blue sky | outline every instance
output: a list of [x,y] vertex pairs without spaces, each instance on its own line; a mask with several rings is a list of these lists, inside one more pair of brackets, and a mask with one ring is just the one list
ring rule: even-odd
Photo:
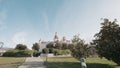
[[120,1],[118,0],[0,0],[0,41],[3,41],[5,45],[3,46],[6,47],[14,47],[17,45],[15,44],[21,43],[26,44],[30,49],[34,42],[38,42],[38,41],[40,38],[46,41],[52,41],[55,32],[58,32],[59,37],[61,40],[62,36],[66,36],[67,39],[71,39],[75,34],[79,34],[81,35],[79,36],[87,42],[91,41],[94,37],[93,37],[95,33],[99,32],[100,27],[100,23],[102,22],[101,18],[108,18],[111,20],[118,19],[118,23],[120,19],[120,8],[119,10],[120,5]]

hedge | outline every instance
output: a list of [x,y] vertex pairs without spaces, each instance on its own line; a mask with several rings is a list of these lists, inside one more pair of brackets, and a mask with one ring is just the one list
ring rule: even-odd
[[54,55],[66,55],[71,54],[71,51],[68,49],[64,50],[54,49]]
[[25,49],[27,50],[9,50],[4,53],[3,54],[4,57],[30,57],[33,53],[35,51],[31,50]]

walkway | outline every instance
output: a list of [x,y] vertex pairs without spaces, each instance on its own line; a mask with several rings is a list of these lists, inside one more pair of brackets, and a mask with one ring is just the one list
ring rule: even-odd
[[30,57],[25,59],[27,60],[20,66],[17,68],[46,68],[44,65],[44,61],[39,57]]

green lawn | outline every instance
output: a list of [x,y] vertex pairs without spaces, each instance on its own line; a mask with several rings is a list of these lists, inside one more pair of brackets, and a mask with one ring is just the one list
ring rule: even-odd
[[[52,58],[48,58],[48,63],[46,64],[47,66],[47,68],[81,68],[81,66],[80,62],[72,57],[56,57]],[[88,58],[86,59],[88,68],[120,68],[120,66],[118,66],[114,63],[105,59],[95,58]],[[45,59],[45,58],[44,57],[44,59]]]
[[0,68],[16,68],[20,65],[25,61],[25,58],[21,58],[9,57],[0,57]]

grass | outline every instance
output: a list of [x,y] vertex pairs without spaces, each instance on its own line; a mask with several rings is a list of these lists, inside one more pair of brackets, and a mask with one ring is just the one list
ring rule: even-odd
[[0,68],[18,68],[18,66],[22,64],[25,60],[25,58],[21,58],[11,57],[0,57]]
[[[47,65],[47,68],[81,68],[81,66],[80,62],[72,57],[55,57],[51,58],[48,58],[48,61],[46,65]],[[86,63],[87,61],[87,67],[90,68],[120,68],[120,66],[118,66],[113,62],[109,61],[105,59],[95,58],[87,58],[86,61],[87,59]],[[44,57],[44,59],[45,59],[45,58]]]

